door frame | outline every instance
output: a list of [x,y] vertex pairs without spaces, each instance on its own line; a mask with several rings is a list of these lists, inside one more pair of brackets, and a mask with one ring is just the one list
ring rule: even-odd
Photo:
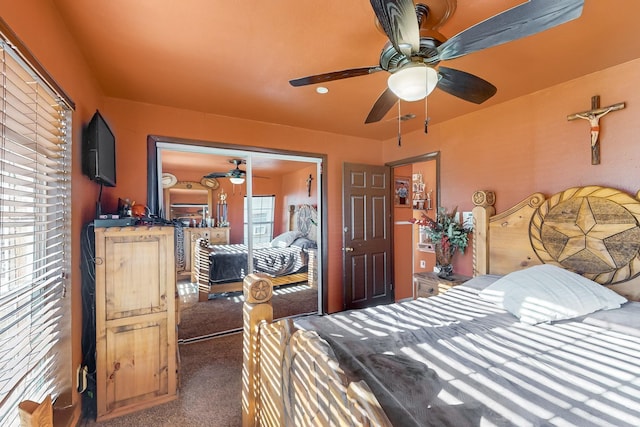
[[432,160],[436,161],[436,200],[435,198],[436,207],[440,206],[441,195],[440,193],[441,189],[440,158],[440,151],[436,151],[434,152],[430,152],[425,154],[403,159],[385,163],[385,166],[389,166],[392,170],[392,176],[393,174],[393,169],[400,166]]
[[[440,207],[441,195],[441,176],[440,171],[441,165],[440,158],[441,156],[440,151],[433,151],[425,154],[388,162],[384,165],[391,168],[391,176],[393,176],[395,168],[406,165],[428,161],[436,161],[436,181],[435,188],[436,189],[435,206],[436,210],[439,205]],[[394,257],[396,245],[395,234],[393,231],[394,227],[392,227],[392,241],[391,256]],[[392,276],[395,280],[395,263],[392,263]],[[393,215],[394,208],[392,210],[392,224],[395,224],[396,219]],[[389,188],[391,193],[390,197],[393,198],[393,188]],[[412,265],[414,261],[412,258]]]

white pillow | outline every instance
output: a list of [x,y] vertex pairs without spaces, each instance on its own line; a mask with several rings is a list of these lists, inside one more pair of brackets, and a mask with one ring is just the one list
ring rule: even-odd
[[301,233],[298,231],[289,231],[279,235],[270,242],[271,247],[275,247],[282,248],[290,246],[297,238],[301,236]]
[[627,301],[624,297],[607,288],[580,275],[553,265],[544,264],[509,273],[478,293],[481,299],[492,302],[519,318],[522,323],[534,324],[574,318],[597,311],[618,308]]

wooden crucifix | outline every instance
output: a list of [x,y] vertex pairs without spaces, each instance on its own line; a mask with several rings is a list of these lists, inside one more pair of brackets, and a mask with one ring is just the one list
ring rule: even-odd
[[310,197],[311,195],[311,186],[313,179],[313,178],[312,174],[310,174],[306,181],[307,185],[308,196]]
[[625,108],[625,103],[623,102],[600,108],[600,97],[597,95],[591,98],[591,110],[572,114],[567,116],[567,120],[571,121],[577,119],[584,119],[589,121],[591,128],[591,164],[594,165],[600,164],[600,145],[599,136],[600,132],[599,119],[610,112],[620,110]]

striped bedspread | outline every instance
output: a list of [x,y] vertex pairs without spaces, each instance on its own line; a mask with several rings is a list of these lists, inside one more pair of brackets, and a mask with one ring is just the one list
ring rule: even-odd
[[[308,262],[308,255],[302,248],[293,247],[277,248],[272,247],[253,249],[253,272],[267,274],[273,277],[277,277],[306,271]],[[247,246],[240,244],[210,246],[209,257],[210,261],[209,280],[211,284],[241,281],[248,272],[248,263]]]
[[458,286],[439,296],[402,303],[303,319],[296,322],[299,328],[315,330],[330,343],[343,368],[353,380],[364,379],[376,395],[390,420],[396,426],[640,426],[640,303],[628,302],[619,309],[598,312],[572,320],[533,326],[521,323],[514,316],[477,296],[478,290],[492,280],[486,279],[486,283]]

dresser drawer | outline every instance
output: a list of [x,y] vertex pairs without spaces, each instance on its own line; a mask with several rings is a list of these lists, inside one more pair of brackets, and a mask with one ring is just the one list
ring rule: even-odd
[[222,228],[211,228],[209,235],[209,242],[212,244],[229,244],[229,233],[230,229],[227,227]]
[[452,287],[463,283],[470,279],[470,277],[457,274],[453,274],[449,279],[440,278],[436,273],[428,272],[422,272],[413,274],[414,290],[414,298],[423,297],[428,297],[438,295],[444,293]]
[[428,281],[414,275],[414,287],[416,299],[418,297],[427,297],[434,296],[438,294],[438,286],[431,281]]

